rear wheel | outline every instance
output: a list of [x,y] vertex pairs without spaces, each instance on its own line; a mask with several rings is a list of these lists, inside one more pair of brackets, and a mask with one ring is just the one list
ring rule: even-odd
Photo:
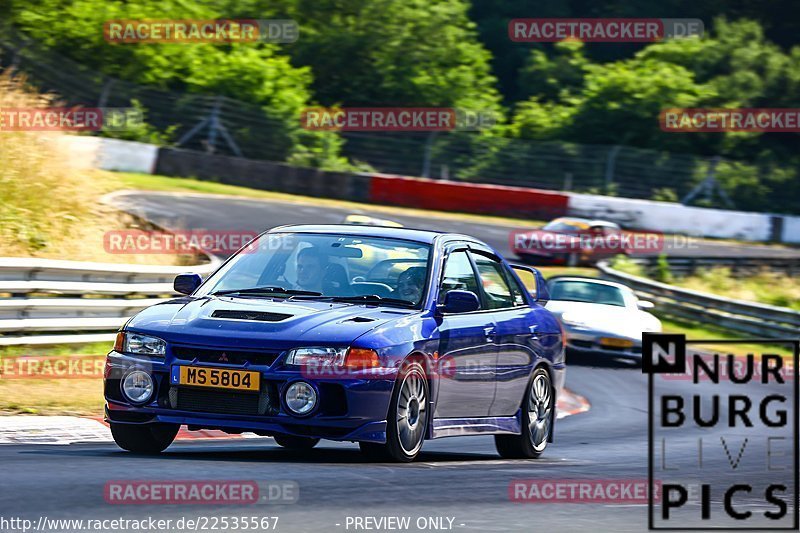
[[115,442],[121,448],[135,453],[156,454],[164,450],[174,441],[180,426],[175,424],[154,423],[148,424],[121,424],[110,422],[110,429]]
[[410,462],[414,460],[421,449],[428,423],[428,384],[424,370],[418,362],[411,362],[403,367],[398,378],[398,383],[393,392],[387,419],[386,444],[380,444],[363,442],[359,443],[362,452],[371,459],[383,459],[401,462]]
[[276,435],[273,437],[277,444],[284,448],[296,450],[308,450],[314,448],[318,443],[321,440],[317,438],[304,437],[288,435]]
[[544,452],[551,434],[555,403],[555,394],[549,374],[546,369],[540,367],[535,370],[531,380],[531,384],[527,391],[523,402],[522,419],[522,435],[495,435],[495,442],[498,453],[505,458],[538,458]]

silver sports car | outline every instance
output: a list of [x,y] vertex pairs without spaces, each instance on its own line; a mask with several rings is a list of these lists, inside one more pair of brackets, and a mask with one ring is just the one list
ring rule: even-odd
[[659,332],[663,329],[658,318],[644,310],[653,308],[653,304],[647,301],[639,300],[632,290],[621,284],[598,279],[566,276],[558,276],[548,280],[551,299],[545,307],[558,317],[565,329],[568,349],[578,352],[604,354],[618,358],[641,361],[642,332]]

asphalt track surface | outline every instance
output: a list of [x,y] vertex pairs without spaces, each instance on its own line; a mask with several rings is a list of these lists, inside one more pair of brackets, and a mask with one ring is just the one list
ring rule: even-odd
[[[282,450],[270,439],[176,443],[158,458],[125,453],[111,444],[75,444],[66,446],[0,445],[0,516],[29,518],[35,525],[41,517],[67,519],[159,518],[172,519],[221,516],[279,516],[277,531],[367,531],[352,525],[353,517],[410,517],[412,531],[432,531],[415,527],[419,518],[440,517],[456,531],[643,531],[647,529],[647,505],[642,503],[514,502],[508,488],[516,480],[553,480],[644,481],[648,475],[647,422],[648,418],[647,379],[639,368],[603,360],[570,360],[566,385],[589,400],[593,409],[557,422],[554,442],[540,460],[504,460],[497,457],[492,437],[453,437],[426,442],[417,461],[411,464],[382,464],[366,462],[355,444],[323,442],[314,450],[300,454]],[[669,435],[666,467],[681,467],[682,480],[711,484],[714,518],[719,518],[721,493],[732,481],[760,486],[771,479],[789,484],[789,507],[793,510],[791,470],[766,470],[768,434],[786,438],[772,443],[773,455],[786,454],[771,465],[784,468],[791,459],[791,427],[772,432],[720,427],[701,429],[691,424]],[[125,207],[169,228],[201,227],[246,232],[285,223],[338,222],[352,211],[246,200],[143,194],[124,198]],[[104,485],[111,480],[289,480],[299,484],[299,501],[293,504],[236,506],[177,505],[111,505],[104,500]],[[469,233],[498,246],[506,243],[507,228],[467,222],[374,214],[412,226]],[[737,495],[736,505],[757,515],[775,508],[757,490],[750,495]],[[688,394],[694,390],[688,381],[671,381],[658,389]],[[694,500],[686,506],[682,519],[696,521],[701,507]],[[705,441],[702,469],[697,465],[698,438]],[[724,383],[716,386],[724,393],[748,390]],[[730,464],[739,456],[744,436],[750,438],[735,469]],[[728,454],[720,444],[720,437],[727,438]],[[762,391],[746,392],[755,399]],[[655,477],[662,480],[665,473],[657,470]],[[790,421],[797,415],[789,405]]]
[[[295,202],[260,200],[220,196],[166,193],[122,193],[110,197],[110,203],[120,209],[129,211],[168,229],[260,232],[275,226],[288,224],[341,223],[348,214],[363,214],[400,223],[407,227],[468,234],[480,238],[505,255],[511,256],[509,239],[512,231],[534,228],[480,222],[451,215],[430,216],[388,213],[365,206],[358,208],[322,206],[310,198]],[[800,248],[739,244],[722,241],[693,239],[691,245],[676,247],[668,252],[672,257],[800,257]],[[658,255],[657,251],[649,255]]]

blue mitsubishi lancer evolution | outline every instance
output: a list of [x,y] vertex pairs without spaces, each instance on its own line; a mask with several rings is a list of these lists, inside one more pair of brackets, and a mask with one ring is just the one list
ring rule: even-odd
[[549,296],[541,274],[533,268],[510,265],[489,246],[469,236],[399,228],[335,225],[301,225],[274,228],[235,254],[204,282],[198,274],[181,274],[174,281],[175,290],[185,296],[151,306],[128,321],[119,332],[105,367],[106,417],[117,445],[136,453],[159,453],[171,444],[182,424],[190,430],[215,429],[234,434],[249,432],[273,437],[281,447],[309,450],[322,439],[358,442],[363,453],[377,460],[413,461],[427,438],[493,434],[499,454],[507,458],[537,458],[553,438],[556,400],[565,380],[564,337],[557,319],[543,307]]

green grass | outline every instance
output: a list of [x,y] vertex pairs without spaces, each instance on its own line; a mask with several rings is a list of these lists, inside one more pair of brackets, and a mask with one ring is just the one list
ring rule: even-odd
[[564,276],[568,275],[586,277],[599,277],[599,272],[596,268],[590,267],[571,267],[549,266],[535,267],[542,272],[543,276],[547,279],[557,276]]
[[720,295],[735,299],[753,301],[796,310],[800,311],[800,279],[790,276],[765,270],[755,275],[746,277],[732,277],[730,268],[721,267],[717,268],[698,270],[694,275],[683,278],[676,278],[674,283],[679,286],[694,290]]
[[648,275],[643,267],[624,257],[617,257],[611,266],[620,271],[636,276],[653,278],[677,286],[701,292],[723,296],[734,299],[757,302],[800,311],[800,278],[765,270],[753,275],[740,277],[732,275],[731,269],[727,267],[718,267],[707,269],[700,269],[688,276],[678,276],[670,273],[665,261],[660,261],[659,265]]
[[[688,340],[706,339],[721,340],[738,340],[743,338],[738,334],[704,325],[684,322],[659,316],[665,333],[678,333],[685,334]],[[749,353],[762,353],[766,351],[780,355],[785,358],[791,358],[793,354],[792,350],[786,345],[735,344],[705,344],[699,346],[724,353],[732,353],[739,356],[747,355]],[[655,313],[658,317],[657,308]]]
[[96,343],[53,345],[47,345],[37,346],[33,345],[23,346],[0,346],[0,357],[48,356],[96,355],[105,355],[113,348],[113,342],[98,342]]

